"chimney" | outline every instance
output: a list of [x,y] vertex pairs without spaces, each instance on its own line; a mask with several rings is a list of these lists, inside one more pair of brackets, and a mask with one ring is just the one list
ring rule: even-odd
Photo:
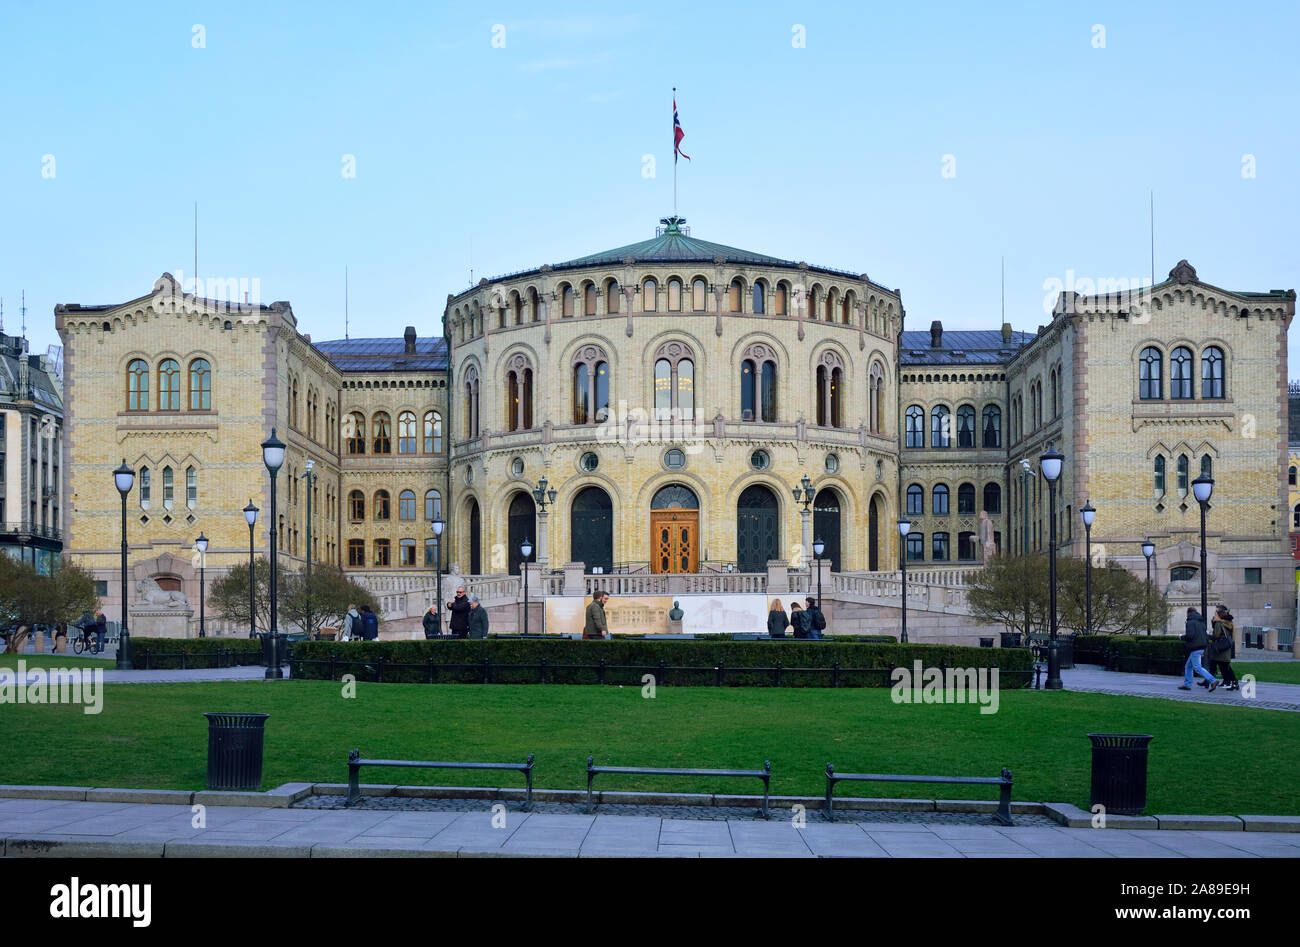
[[412,326],[407,326],[404,334],[405,346],[404,350],[406,355],[412,355],[416,354],[416,329]]
[[1010,342],[1012,337],[1012,328],[1010,322],[1004,322],[1001,327],[1001,334],[1002,342],[1005,344]]
[[937,320],[932,322],[930,329],[931,341],[930,348],[940,348],[942,344],[942,337],[943,327],[941,321]]

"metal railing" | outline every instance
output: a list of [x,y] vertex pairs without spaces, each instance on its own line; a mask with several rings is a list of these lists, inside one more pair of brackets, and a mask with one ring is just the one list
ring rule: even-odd
[[58,528],[33,522],[28,520],[12,521],[0,522],[0,535],[20,535],[56,541],[61,541],[61,534]]

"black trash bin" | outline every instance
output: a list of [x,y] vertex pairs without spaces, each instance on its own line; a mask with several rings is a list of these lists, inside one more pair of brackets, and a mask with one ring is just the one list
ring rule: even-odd
[[1000,636],[1001,638],[1001,647],[1006,648],[1016,648],[1021,647],[1021,634],[1018,632],[1002,632]]
[[1139,815],[1146,805],[1148,745],[1153,735],[1115,734],[1087,734],[1092,743],[1092,761],[1090,806],[1103,805],[1107,813],[1119,815]]
[[993,637],[980,637],[979,641],[982,648],[993,648]]
[[269,715],[264,713],[204,713],[209,723],[207,790],[260,791],[262,780],[264,724]]

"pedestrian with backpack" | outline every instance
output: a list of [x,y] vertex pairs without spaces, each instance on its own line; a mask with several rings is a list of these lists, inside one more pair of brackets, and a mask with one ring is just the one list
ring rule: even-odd
[[806,607],[805,611],[809,614],[809,619],[812,632],[810,637],[814,639],[820,639],[823,637],[821,633],[826,629],[827,625],[825,617],[816,600],[811,595],[805,599]]
[[809,639],[812,635],[811,615],[803,609],[799,602],[795,601],[791,603],[791,610],[789,619],[794,638],[799,639]]
[[1212,624],[1213,632],[1207,652],[1210,662],[1222,672],[1224,690],[1239,690],[1239,681],[1231,664],[1235,649],[1233,617],[1225,605],[1220,604],[1216,608],[1216,614]]
[[1178,689],[1191,691],[1193,675],[1198,675],[1206,679],[1211,693],[1217,688],[1219,682],[1202,666],[1202,658],[1208,643],[1208,639],[1205,621],[1197,609],[1188,607],[1185,625],[1185,633],[1179,637],[1183,641],[1186,657],[1184,672],[1184,681]]
[[378,636],[378,619],[376,615],[368,604],[363,604],[360,612],[361,635],[364,640],[371,641],[377,640]]

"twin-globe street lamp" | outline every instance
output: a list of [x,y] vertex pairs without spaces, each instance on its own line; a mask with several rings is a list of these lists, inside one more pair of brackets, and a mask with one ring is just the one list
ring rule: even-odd
[[907,635],[907,602],[906,598],[907,590],[906,581],[907,539],[911,526],[911,520],[905,516],[899,519],[897,526],[901,538],[900,547],[901,575],[902,580],[901,591],[901,610],[902,614],[901,637],[901,643],[906,644],[908,640]]
[[265,679],[282,679],[284,675],[280,662],[277,609],[278,605],[277,575],[278,557],[276,529],[277,521],[276,490],[276,476],[284,462],[286,445],[277,438],[273,427],[270,437],[261,444],[264,463],[270,475],[270,506],[269,527],[270,555],[270,628],[266,639],[269,643]]
[[1050,630],[1048,646],[1048,674],[1045,689],[1063,689],[1060,673],[1057,633],[1056,563],[1057,525],[1056,521],[1055,488],[1062,471],[1063,455],[1050,447],[1040,458],[1040,469],[1049,487],[1049,584],[1050,606]]
[[1147,637],[1151,635],[1150,597],[1151,593],[1151,560],[1155,550],[1155,544],[1148,538],[1142,544],[1142,551],[1146,561],[1146,600],[1144,607],[1146,622],[1146,629]]
[[114,483],[121,496],[121,610],[121,628],[115,667],[119,670],[132,670],[127,614],[128,606],[127,575],[127,558],[128,554],[126,524],[126,500],[135,480],[135,472],[123,459],[121,466],[113,471]]
[[206,553],[209,541],[202,532],[195,542],[195,547],[199,553],[200,561],[200,621],[199,638],[206,637],[205,632],[205,575]]
[[250,594],[250,627],[249,638],[257,637],[255,615],[255,575],[254,528],[259,512],[259,508],[255,506],[250,498],[249,504],[243,509],[244,517],[249,529],[249,572]]

